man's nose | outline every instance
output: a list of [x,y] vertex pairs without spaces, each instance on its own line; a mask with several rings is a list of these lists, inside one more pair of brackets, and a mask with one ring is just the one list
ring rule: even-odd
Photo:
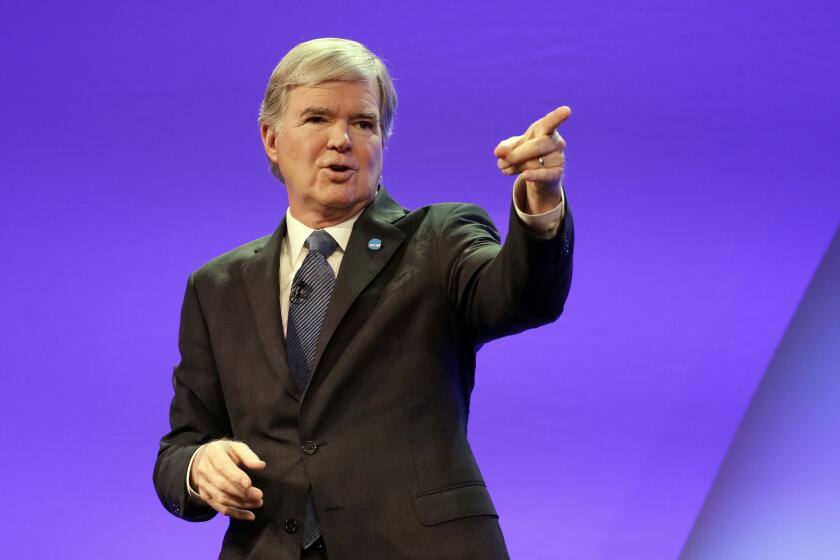
[[340,152],[346,151],[352,148],[352,144],[349,133],[350,131],[348,123],[337,122],[330,128],[327,149],[334,149]]

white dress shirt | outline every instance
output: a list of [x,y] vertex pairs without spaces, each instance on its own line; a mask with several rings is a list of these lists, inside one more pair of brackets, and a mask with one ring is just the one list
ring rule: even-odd
[[[304,245],[305,241],[314,230],[296,219],[292,214],[290,209],[286,210],[286,235],[281,246],[279,261],[279,300],[283,331],[285,337],[287,330],[287,322],[290,303],[290,295],[292,283],[308,252]],[[327,259],[337,279],[340,265],[355,223],[363,209],[347,220],[338,224],[323,229],[337,242],[337,248]]]
[[[296,219],[288,208],[286,212],[286,235],[281,245],[279,260],[279,303],[284,336],[286,335],[291,287],[295,275],[302,265],[308,251],[304,246],[304,242],[314,230]],[[513,193],[513,204],[518,217],[532,232],[546,239],[552,238],[558,231],[564,217],[565,195],[561,185],[561,200],[557,206],[545,213],[536,215],[527,214],[520,208],[524,206],[525,190],[524,181],[521,176],[514,182]],[[324,229],[337,243],[337,248],[327,259],[337,278],[340,266],[354,225],[363,210],[347,220]],[[193,489],[189,483],[192,463],[198,450],[196,450],[189,463],[186,475],[186,484],[190,500],[203,504],[203,499]]]

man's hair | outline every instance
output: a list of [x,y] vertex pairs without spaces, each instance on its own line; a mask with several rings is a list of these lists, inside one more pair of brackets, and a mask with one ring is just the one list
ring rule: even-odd
[[[328,81],[338,81],[357,82],[375,79],[378,85],[380,126],[383,144],[391,133],[397,105],[397,96],[390,76],[384,62],[362,44],[351,40],[336,38],[320,38],[298,44],[283,57],[271,74],[259,112],[259,124],[278,127],[286,106],[288,92],[298,86],[313,86]],[[279,169],[274,162],[269,160],[272,173],[283,181]]]

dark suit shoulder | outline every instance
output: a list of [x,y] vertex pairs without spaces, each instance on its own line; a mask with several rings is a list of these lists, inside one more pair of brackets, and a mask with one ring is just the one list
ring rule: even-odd
[[461,234],[466,235],[476,241],[482,238],[487,238],[495,243],[500,243],[501,240],[498,229],[486,211],[478,205],[458,202],[447,202],[429,205],[428,221],[434,224],[434,227],[447,237]]
[[413,211],[410,213],[423,212],[432,215],[445,217],[453,213],[474,212],[486,216],[487,214],[482,208],[475,204],[459,202],[442,202],[428,205]]
[[459,221],[463,220],[476,222],[493,226],[492,220],[484,209],[474,204],[458,202],[442,202],[421,207],[408,213],[404,219],[420,218],[429,225],[440,227],[450,221]]
[[220,255],[214,258],[197,269],[194,274],[195,279],[201,282],[222,283],[226,282],[231,276],[237,274],[243,262],[252,257],[266,245],[273,235],[267,235],[253,240]]

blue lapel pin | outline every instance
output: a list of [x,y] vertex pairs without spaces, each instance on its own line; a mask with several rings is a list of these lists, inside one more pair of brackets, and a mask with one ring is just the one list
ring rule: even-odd
[[367,245],[368,249],[372,251],[379,251],[382,245],[382,241],[378,238],[373,238],[369,240]]

